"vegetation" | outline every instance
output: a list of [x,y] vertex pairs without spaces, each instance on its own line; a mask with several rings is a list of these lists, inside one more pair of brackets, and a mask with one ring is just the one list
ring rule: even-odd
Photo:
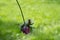
[[20,11],[16,2],[16,0],[0,0],[0,40],[60,40],[60,0],[19,0],[19,4],[20,3],[24,14],[25,20],[29,19],[33,19],[34,20],[34,24],[33,27],[34,27],[32,32],[30,34],[26,35],[21,32],[19,27],[21,26],[17,25],[23,23],[23,22]]

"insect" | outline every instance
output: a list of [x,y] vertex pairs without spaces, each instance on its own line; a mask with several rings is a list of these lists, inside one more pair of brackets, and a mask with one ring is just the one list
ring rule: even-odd
[[28,19],[27,23],[26,21],[25,24],[22,24],[21,29],[22,32],[26,34],[30,33],[32,30],[31,24],[32,25],[33,24],[31,20],[32,19]]

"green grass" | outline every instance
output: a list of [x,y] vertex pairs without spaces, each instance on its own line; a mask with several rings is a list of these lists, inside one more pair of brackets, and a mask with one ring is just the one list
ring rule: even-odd
[[0,0],[0,40],[60,40],[60,0],[54,0],[56,1],[52,0],[19,0],[19,4],[20,3],[24,14],[25,20],[30,19],[34,20],[34,25],[32,26],[36,29],[33,29],[33,32],[27,35],[24,34],[20,32],[20,30],[18,24],[20,23],[21,24],[23,22],[20,11],[17,4],[15,0]]

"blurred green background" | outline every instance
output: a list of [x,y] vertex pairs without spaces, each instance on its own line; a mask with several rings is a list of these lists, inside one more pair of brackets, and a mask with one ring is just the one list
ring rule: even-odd
[[31,33],[27,35],[24,34],[20,32],[20,29],[18,24],[24,23],[23,22],[20,11],[16,2],[16,0],[0,0],[0,40],[60,40],[60,0],[18,0],[21,5],[24,15],[26,21],[28,19],[33,19],[34,21],[34,26],[33,24],[34,29],[33,29],[32,33]]

